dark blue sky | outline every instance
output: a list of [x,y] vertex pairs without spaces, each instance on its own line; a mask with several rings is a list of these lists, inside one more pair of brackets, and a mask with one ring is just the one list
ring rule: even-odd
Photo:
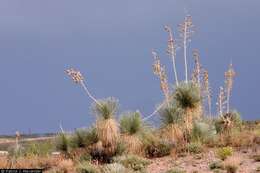
[[[165,0],[161,1],[151,0],[120,0],[100,1],[80,0],[76,1],[66,0],[29,0],[19,1],[1,0],[0,5],[0,114],[1,118],[0,133],[14,133],[16,129],[25,132],[29,129],[33,132],[50,132],[59,130],[59,122],[61,121],[65,129],[69,130],[77,127],[88,126],[93,119],[89,107],[91,102],[80,87],[73,84],[69,78],[64,74],[64,70],[69,67],[80,69],[85,76],[89,87],[93,94],[98,98],[113,96],[119,98],[121,111],[138,109],[145,115],[149,114],[153,109],[163,98],[159,87],[159,80],[153,75],[151,67],[153,60],[151,56],[151,51],[154,47],[159,53],[169,72],[169,81],[173,80],[170,58],[165,54],[167,35],[162,27],[166,24],[172,26],[177,36],[177,26],[184,19],[186,8],[193,17],[193,21],[196,26],[196,32],[189,47],[189,66],[192,66],[191,52],[192,48],[200,49],[202,65],[209,70],[210,82],[213,88],[214,94],[213,106],[215,106],[217,92],[220,85],[223,85],[223,75],[231,59],[237,72],[231,103],[233,108],[237,108],[245,119],[259,119],[260,78],[258,76],[260,72],[259,46],[260,34],[260,0],[220,0],[216,1],[202,0]],[[177,60],[177,66],[179,73],[183,78],[184,70],[182,54],[179,50]]]

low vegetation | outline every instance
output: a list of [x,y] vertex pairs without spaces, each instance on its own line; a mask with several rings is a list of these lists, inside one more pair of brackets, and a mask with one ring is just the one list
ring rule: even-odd
[[[0,158],[0,168],[40,168],[49,173],[72,173],[76,172],[81,173],[141,173],[148,172],[149,165],[159,158],[166,156],[177,163],[178,157],[194,155],[199,159],[210,151],[214,151],[208,169],[216,172],[225,170],[228,173],[234,173],[238,171],[241,163],[241,159],[234,156],[235,152],[241,149],[250,147],[257,152],[260,142],[259,136],[260,132],[259,122],[254,123],[244,122],[238,112],[232,109],[231,98],[235,73],[232,63],[224,74],[225,81],[217,96],[217,112],[213,112],[211,103],[213,95],[209,81],[209,76],[208,72],[200,63],[200,58],[198,50],[193,51],[194,66],[193,73],[188,77],[188,63],[190,59],[187,55],[187,41],[190,40],[193,26],[191,17],[187,16],[184,21],[180,26],[180,39],[184,56],[185,78],[181,81],[177,73],[175,58],[177,55],[176,49],[181,45],[176,45],[176,40],[170,27],[166,26],[165,29],[169,35],[167,52],[171,59],[174,73],[173,78],[175,82],[169,85],[167,72],[156,51],[151,52],[154,58],[153,71],[160,83],[160,87],[164,97],[162,101],[150,115],[143,115],[138,111],[130,111],[119,113],[119,102],[116,98],[112,97],[101,99],[96,99],[90,92],[81,73],[73,68],[66,71],[75,83],[83,87],[89,97],[93,102],[91,108],[95,121],[90,128],[82,128],[78,129],[73,132],[67,132],[62,129],[54,139],[46,142],[32,143],[26,145],[19,143],[19,139],[17,134],[15,145],[9,147],[9,155]],[[164,173],[183,173],[187,171],[181,169],[173,168]],[[255,152],[251,158],[256,162],[260,161],[259,153]],[[156,124],[149,123],[150,118],[158,114],[160,118],[155,120]]]

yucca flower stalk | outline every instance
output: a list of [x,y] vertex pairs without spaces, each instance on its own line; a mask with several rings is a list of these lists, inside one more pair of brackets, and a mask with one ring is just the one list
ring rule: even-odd
[[227,72],[225,72],[225,90],[227,98],[227,108],[226,113],[229,113],[230,109],[230,99],[231,93],[233,86],[233,82],[235,74],[235,72],[233,68],[232,63],[229,66],[229,68]]
[[220,91],[219,92],[217,104],[218,108],[218,112],[220,117],[223,117],[224,110],[225,108],[226,98],[225,94],[224,89],[223,87],[220,87]]
[[194,26],[193,27],[192,18],[190,15],[187,15],[184,20],[184,22],[179,25],[180,36],[182,40],[183,48],[184,59],[185,67],[185,82],[188,83],[188,70],[187,53],[187,44],[190,40],[193,32],[193,30],[192,30]]
[[160,57],[158,55],[155,51],[152,51],[152,54],[154,58],[153,71],[155,75],[159,77],[160,81],[160,85],[161,89],[165,96],[167,102],[168,102],[169,96],[169,90],[167,77],[165,67],[162,66],[160,61]]
[[168,32],[169,36],[168,41],[167,53],[168,53],[172,60],[173,69],[176,83],[177,87],[178,85],[178,79],[176,65],[176,61],[175,63],[176,57],[176,44],[174,39],[172,30],[169,26],[165,26],[165,31]]
[[208,112],[210,117],[212,116],[211,109],[211,98],[212,98],[210,85],[209,84],[209,77],[208,72],[209,71],[205,70],[203,72],[203,91],[204,91],[207,98],[208,110]]
[[199,52],[196,48],[194,51],[193,49],[193,55],[195,66],[192,76],[192,81],[198,84],[198,85],[201,90],[201,79],[202,67],[200,63],[200,57]]
[[84,81],[84,78],[80,71],[76,70],[72,68],[69,68],[71,69],[66,70],[66,72],[68,75],[73,81],[74,82],[77,84],[80,84],[83,88],[87,94],[96,104],[100,104],[97,100],[90,92],[87,87],[87,86]]

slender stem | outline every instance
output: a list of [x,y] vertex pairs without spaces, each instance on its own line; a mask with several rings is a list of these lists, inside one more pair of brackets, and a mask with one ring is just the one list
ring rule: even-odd
[[85,81],[81,81],[80,83],[83,88],[86,92],[89,97],[97,104],[100,106],[103,106],[94,98],[96,97],[92,96],[84,82]]
[[227,89],[227,112],[225,113],[229,113],[229,105],[230,95],[230,91],[231,90]]
[[187,61],[187,44],[186,46],[187,42],[186,44],[187,38],[187,25],[185,20],[184,27],[184,38],[183,42],[184,50],[184,55],[185,69],[185,82],[188,83],[188,76]]
[[177,87],[178,85],[178,80],[177,76],[176,67],[175,59],[174,55],[172,55],[172,59],[174,72],[176,83]]
[[163,103],[156,108],[152,113],[144,118],[143,117],[143,121],[145,121],[149,119],[159,111],[165,103],[164,101]]

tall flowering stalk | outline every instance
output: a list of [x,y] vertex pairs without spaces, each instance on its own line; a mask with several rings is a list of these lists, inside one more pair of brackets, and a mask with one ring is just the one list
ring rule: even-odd
[[209,115],[211,118],[211,98],[212,98],[210,85],[209,84],[209,77],[208,72],[209,71],[205,70],[203,72],[203,91],[204,91],[207,98],[208,110]]
[[155,51],[152,51],[153,56],[154,58],[153,71],[155,75],[159,77],[160,81],[160,85],[161,89],[165,96],[167,102],[168,102],[169,94],[169,89],[168,84],[167,77],[165,69],[166,68],[161,65],[160,59],[158,55]]
[[184,22],[179,25],[180,36],[182,39],[183,49],[185,68],[185,82],[188,83],[188,71],[187,54],[187,44],[190,40],[193,32],[193,30],[192,30],[194,26],[192,22],[192,17],[189,15],[187,15],[184,20]]
[[166,103],[165,101],[158,106],[157,107],[151,114],[142,119],[144,121],[146,121],[156,114],[165,104],[165,103],[169,104],[169,89],[168,84],[167,77],[165,69],[166,68],[162,66],[160,61],[160,57],[158,55],[155,51],[152,51],[153,59],[154,57],[153,71],[155,75],[159,77],[160,81],[160,85],[162,92],[163,92],[166,99]]
[[90,92],[87,87],[84,81],[84,78],[80,71],[78,71],[72,68],[71,68],[67,70],[66,71],[66,72],[68,75],[73,81],[74,82],[77,84],[80,84],[83,88],[87,94],[97,105],[101,105]]
[[195,66],[192,76],[192,81],[198,84],[198,85],[201,90],[201,79],[202,67],[200,63],[200,57],[199,52],[198,50],[194,50],[193,53],[193,55]]
[[226,99],[224,89],[223,87],[220,87],[220,91],[218,96],[217,107],[218,105],[218,110],[220,117],[223,117],[223,113],[225,108]]
[[230,109],[230,99],[231,93],[233,86],[233,82],[235,74],[235,72],[233,68],[232,63],[229,66],[229,68],[227,72],[225,72],[225,90],[227,97],[227,103],[226,101],[227,107],[227,113],[229,113]]
[[169,36],[168,41],[167,53],[168,53],[172,60],[173,69],[176,83],[177,87],[178,85],[178,79],[176,65],[176,61],[175,63],[176,57],[176,44],[174,39],[172,30],[169,26],[165,26],[165,31],[168,32]]

